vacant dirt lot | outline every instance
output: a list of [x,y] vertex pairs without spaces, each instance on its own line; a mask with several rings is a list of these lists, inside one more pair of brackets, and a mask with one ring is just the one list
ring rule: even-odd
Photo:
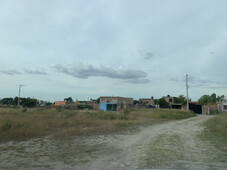
[[134,129],[130,128],[126,131],[119,133],[101,135],[77,137],[71,139],[63,140],[57,139],[52,135],[40,138],[31,139],[27,141],[15,142],[0,142],[0,169],[74,169],[158,169],[166,169],[164,168],[173,169],[227,169],[227,157],[223,150],[217,150],[211,143],[202,141],[198,136],[204,129],[200,124],[210,118],[210,116],[197,116],[192,118],[149,126],[142,126]]

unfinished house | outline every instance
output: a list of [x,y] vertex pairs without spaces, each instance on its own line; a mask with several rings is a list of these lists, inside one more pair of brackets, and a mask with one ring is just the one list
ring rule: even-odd
[[133,105],[133,98],[117,97],[112,97],[107,96],[103,97],[100,97],[100,100],[99,109],[103,111],[119,111],[123,109],[125,109],[129,107],[132,107]]
[[137,103],[141,106],[154,107],[155,107],[155,103],[154,99],[150,98],[141,98],[140,100],[139,98],[139,103]]
[[163,98],[167,101],[165,102],[172,104],[170,103],[174,103],[174,97],[170,97],[168,94],[167,96],[163,96]]
[[169,95],[165,96],[163,96],[163,97],[167,103],[168,103],[170,108],[175,109],[183,109],[183,108],[182,104],[174,103],[174,98],[176,97],[172,97]]

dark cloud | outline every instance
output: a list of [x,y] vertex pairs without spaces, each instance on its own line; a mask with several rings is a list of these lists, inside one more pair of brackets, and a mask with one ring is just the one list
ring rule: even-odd
[[145,78],[147,75],[147,73],[143,71],[139,70],[123,68],[115,69],[101,65],[96,67],[90,64],[85,64],[78,63],[70,65],[66,66],[63,66],[59,64],[53,66],[54,69],[60,72],[70,75],[74,77],[85,79],[89,77],[97,77],[95,76],[107,77],[115,79],[134,80],[140,80],[141,78]]
[[130,83],[137,84],[148,83],[151,81],[149,79],[145,78],[137,78],[133,79],[130,79],[126,81]]
[[43,70],[37,70],[25,69],[25,71],[24,69],[25,73],[30,74],[34,74],[43,75],[47,75],[47,73]]
[[4,70],[0,71],[1,73],[9,75],[22,74],[15,69],[11,69],[13,70]]
[[139,52],[139,56],[143,57],[144,59],[148,60],[154,57],[154,52],[148,52],[144,50],[140,50]]
[[[223,82],[213,80],[211,79],[200,78],[200,77],[192,75],[189,75],[188,77],[188,81],[189,87],[204,88],[221,89],[226,89],[227,87],[227,82],[221,81]],[[186,77],[184,76],[180,77],[174,77],[168,78],[169,81],[176,82],[181,82],[183,84],[187,83],[186,82]]]
[[[188,77],[188,81],[190,85],[191,84],[193,86],[202,86],[215,83],[218,83],[211,80],[206,79],[191,75],[191,76]],[[183,77],[182,76],[182,81],[184,81]]]

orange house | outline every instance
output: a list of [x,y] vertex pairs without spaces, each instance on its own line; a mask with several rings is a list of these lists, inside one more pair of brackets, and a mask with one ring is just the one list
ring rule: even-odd
[[55,101],[55,106],[61,106],[66,105],[66,102],[62,101]]

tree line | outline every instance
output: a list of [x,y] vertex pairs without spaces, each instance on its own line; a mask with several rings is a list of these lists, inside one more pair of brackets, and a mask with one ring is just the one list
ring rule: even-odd
[[[218,96],[214,93],[210,94],[212,95],[204,95],[199,98],[198,102],[202,104],[213,104],[218,102],[224,99],[224,95]],[[39,100],[34,98],[29,98],[31,97],[25,98],[21,97],[20,100],[19,105],[25,107],[34,107],[38,105],[39,105]],[[4,98],[0,100],[0,104],[7,105],[18,105],[18,97],[13,97],[15,98],[9,97],[8,98]],[[154,98],[155,104],[160,106],[160,108],[168,108],[170,107],[168,102],[162,97],[163,98],[155,99]],[[175,104],[179,104],[186,105],[187,101],[187,98],[183,95],[179,95],[178,97],[174,97],[174,102]],[[72,97],[63,98],[66,103],[72,103],[73,101]],[[48,102],[47,101],[45,105],[50,105],[53,103]],[[139,102],[136,100],[134,100],[134,104],[136,104]],[[100,101],[99,97],[97,100],[97,103],[101,102]],[[167,98],[169,96],[168,94]],[[191,99],[188,100],[191,101]]]
[[[28,98],[20,97],[19,105],[25,107],[30,107],[28,108],[34,107],[38,105],[39,105],[39,100],[34,98],[26,97]],[[5,105],[14,105],[14,106],[18,105],[18,97],[11,98],[13,97],[7,97],[9,98],[4,98],[0,100],[0,104]],[[46,105],[50,105],[53,103],[47,102]]]

